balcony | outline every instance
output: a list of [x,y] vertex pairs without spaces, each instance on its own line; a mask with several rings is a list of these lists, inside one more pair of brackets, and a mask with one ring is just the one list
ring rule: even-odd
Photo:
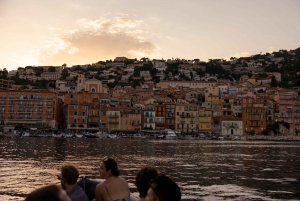
[[292,96],[288,95],[281,95],[280,98],[280,100],[292,100]]
[[195,124],[196,121],[192,120],[191,119],[190,124]]
[[117,120],[108,120],[108,123],[111,124],[118,124],[120,122]]
[[238,128],[238,126],[236,125],[226,125],[225,128]]
[[185,122],[185,120],[180,120],[179,122],[182,124],[186,123]]
[[153,127],[144,127],[144,129],[153,130]]
[[97,114],[89,114],[89,116],[93,117],[97,117],[101,115]]
[[118,118],[120,116],[117,114],[109,114],[108,117],[111,118]]
[[135,122],[131,124],[134,126],[138,126],[142,125],[138,122]]
[[192,114],[184,114],[186,115],[181,114],[180,117],[183,118],[194,118],[196,117]]
[[152,114],[145,114],[145,117],[154,117],[154,115]]
[[166,118],[174,118],[174,115],[167,115]]
[[290,101],[281,100],[280,103],[280,105],[292,105],[292,102]]

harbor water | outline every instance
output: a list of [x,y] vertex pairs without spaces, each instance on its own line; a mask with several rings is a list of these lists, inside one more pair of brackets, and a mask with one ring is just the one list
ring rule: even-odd
[[86,176],[92,179],[99,179],[98,169],[101,157],[108,156],[115,158],[121,171],[121,176],[127,180],[133,194],[138,195],[134,183],[135,175],[141,167],[148,165],[156,167],[160,173],[165,173],[173,179],[181,187],[183,200],[300,200],[300,142],[250,141],[221,141],[199,140],[161,140],[139,139],[97,139],[85,138],[81,139],[39,138],[2,138],[0,142],[0,201],[12,201],[24,200],[26,194],[39,187],[50,184],[60,184],[56,177],[62,164],[67,161],[77,165],[81,176]]

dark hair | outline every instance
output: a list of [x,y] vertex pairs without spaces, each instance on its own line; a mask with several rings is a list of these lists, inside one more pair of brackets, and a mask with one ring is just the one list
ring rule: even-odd
[[75,184],[77,182],[79,175],[79,173],[77,169],[74,165],[70,164],[64,164],[61,168],[61,179],[62,179],[68,184]]
[[146,166],[141,169],[136,176],[135,180],[135,184],[139,192],[139,197],[146,197],[147,193],[148,190],[150,185],[149,182],[157,176],[158,174],[157,170],[155,168],[148,166]]
[[61,201],[60,197],[59,199],[60,187],[56,185],[49,185],[35,190],[31,192],[31,193],[26,196],[25,201]]
[[121,175],[120,174],[120,170],[119,172],[118,166],[115,160],[111,158],[107,157],[106,157],[101,161],[104,163],[106,170],[111,170],[112,175],[117,176]]
[[180,201],[181,199],[181,193],[180,189],[177,184],[168,177],[164,175],[158,175],[154,180],[150,181],[150,186],[151,188],[158,197],[159,199],[159,201]]

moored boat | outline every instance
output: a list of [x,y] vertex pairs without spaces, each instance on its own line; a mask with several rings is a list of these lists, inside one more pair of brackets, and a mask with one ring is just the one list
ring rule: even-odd
[[99,136],[93,133],[86,133],[83,135],[87,138],[99,138]]
[[85,135],[81,134],[75,134],[75,137],[77,138],[81,138]]
[[170,129],[166,129],[162,131],[162,134],[165,135],[165,139],[177,139],[177,134],[176,136],[175,132]]
[[52,137],[57,138],[62,138],[63,136],[63,134],[52,134]]

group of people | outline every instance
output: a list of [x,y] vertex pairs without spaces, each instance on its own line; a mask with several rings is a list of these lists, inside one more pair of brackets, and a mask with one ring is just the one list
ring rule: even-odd
[[[75,166],[71,164],[64,164],[61,168],[61,173],[57,176],[61,184],[61,188],[57,185],[49,185],[33,191],[25,198],[25,201],[90,201],[90,197],[77,183],[79,176],[79,172]],[[157,170],[153,167],[145,166],[137,173],[135,183],[139,193],[139,201],[181,201],[181,191],[177,184],[167,176],[162,174],[158,174]],[[92,201],[128,201],[131,199],[130,194],[130,190],[127,182],[119,176],[120,172],[117,164],[115,160],[106,156],[100,163],[99,172],[101,178],[106,179],[94,188],[94,195]]]

